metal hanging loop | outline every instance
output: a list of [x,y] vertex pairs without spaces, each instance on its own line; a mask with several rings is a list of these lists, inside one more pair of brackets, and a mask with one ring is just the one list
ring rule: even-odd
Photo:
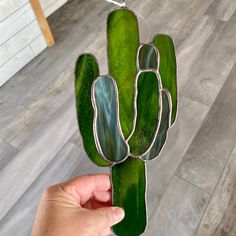
[[118,6],[121,7],[126,7],[126,5],[125,0],[122,0],[122,3],[118,2],[114,0],[104,0],[106,1],[113,4]]

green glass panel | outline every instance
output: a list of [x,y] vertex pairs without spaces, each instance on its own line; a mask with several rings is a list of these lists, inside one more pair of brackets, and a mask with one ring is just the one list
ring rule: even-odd
[[96,148],[95,142],[93,136],[93,116],[94,112],[91,100],[91,86],[93,82],[99,75],[99,70],[97,62],[93,55],[89,54],[82,54],[78,59],[76,63],[75,70],[75,86],[76,102],[77,118],[80,131],[83,141],[84,148],[91,160],[96,164],[100,166],[106,166],[110,165],[109,162],[105,161],[99,154]]
[[177,108],[177,88],[176,61],[174,45],[172,39],[167,35],[159,34],[154,37],[153,42],[153,43],[157,48],[159,52],[160,56],[159,72],[161,77],[163,87],[170,92],[172,100],[172,112],[171,123],[173,124],[176,118]]
[[136,63],[137,52],[139,45],[139,35],[137,18],[133,12],[126,8],[119,8],[109,14],[107,23],[108,55],[109,74],[116,80],[118,86],[119,92],[119,96],[120,118],[121,126],[125,137],[127,138],[131,132],[133,124],[133,118],[134,114],[133,109],[134,83],[137,72]]
[[137,82],[137,98],[136,96],[137,115],[134,133],[132,135],[129,141],[130,148],[130,152],[132,155],[139,156],[148,150],[151,144],[157,129],[158,123],[159,99],[159,85],[156,73],[151,71],[149,72],[142,72],[139,76]]
[[140,46],[138,55],[139,65],[140,70],[144,70],[149,69],[157,70],[158,68],[158,57],[157,53],[158,53],[155,47],[151,45],[147,44],[143,44],[145,45]]
[[145,162],[141,160],[130,157],[122,163],[112,166],[112,171],[113,195],[113,205],[122,207],[125,211],[125,218],[119,223],[113,227],[113,232],[120,236],[137,236],[141,234],[145,231],[147,221],[146,216],[146,205],[145,201],[146,187]]
[[112,162],[119,162],[123,159],[127,157],[128,153],[128,147],[123,137],[122,132],[119,127],[120,127],[118,116],[118,99],[117,88],[114,81],[110,77],[106,76],[102,76],[97,79],[93,86],[92,92],[95,103],[94,104],[96,113],[94,122],[95,126],[95,130],[97,139],[97,141],[95,137],[95,142],[99,144],[99,149],[104,157]]
[[153,159],[158,156],[164,145],[167,137],[167,132],[170,125],[170,117],[171,113],[170,108],[170,103],[171,101],[169,99],[170,94],[166,91],[162,90],[161,92],[162,100],[162,107],[161,120],[157,135],[155,141],[152,146],[148,153],[141,157],[144,160],[149,160]]

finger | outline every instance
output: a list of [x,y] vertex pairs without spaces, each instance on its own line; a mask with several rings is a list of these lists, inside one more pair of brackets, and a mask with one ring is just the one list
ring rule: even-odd
[[122,208],[116,207],[104,207],[106,208],[101,208],[94,210],[88,210],[87,212],[87,216],[90,223],[90,230],[91,235],[95,235],[95,233],[101,232],[111,227],[121,221],[124,217],[124,211]]
[[107,203],[102,202],[92,199],[88,200],[84,205],[82,205],[83,208],[90,209],[96,209],[100,208],[109,207],[111,206],[111,203],[105,202]]
[[101,191],[107,191],[111,188],[110,177],[108,174],[98,174],[94,175],[85,175],[77,177],[69,181],[62,184],[63,190],[72,195],[75,200],[80,204],[82,205],[86,203],[93,195],[94,192]]
[[95,191],[93,194],[94,198],[98,201],[103,202],[110,202],[112,197],[111,191],[105,191],[107,192],[101,191]]
[[112,228],[108,228],[108,229],[103,230],[100,235],[101,236],[108,236],[113,235],[113,233],[111,229]]

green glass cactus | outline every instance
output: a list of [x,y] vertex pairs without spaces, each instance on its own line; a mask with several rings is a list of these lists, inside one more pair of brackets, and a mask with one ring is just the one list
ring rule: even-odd
[[113,205],[122,207],[125,211],[125,217],[123,221],[113,227],[113,232],[121,236],[138,236],[144,232],[147,224],[146,213],[146,166],[145,161],[153,159],[158,156],[166,141],[168,129],[172,126],[176,118],[177,102],[176,62],[173,42],[168,35],[157,34],[150,43],[140,45],[138,23],[137,18],[133,12],[126,7],[122,7],[111,12],[108,17],[107,24],[107,35],[108,43],[107,47],[109,74],[104,76],[99,75],[98,63],[92,54],[83,54],[77,59],[75,70],[75,87],[77,118],[85,150],[92,161],[98,166],[110,166],[111,172]]

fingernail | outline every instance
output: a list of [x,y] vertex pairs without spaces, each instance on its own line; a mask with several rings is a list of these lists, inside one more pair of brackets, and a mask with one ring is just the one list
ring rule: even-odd
[[114,216],[115,220],[120,221],[124,218],[125,214],[124,210],[121,208],[117,207],[113,207],[112,211],[113,211]]

